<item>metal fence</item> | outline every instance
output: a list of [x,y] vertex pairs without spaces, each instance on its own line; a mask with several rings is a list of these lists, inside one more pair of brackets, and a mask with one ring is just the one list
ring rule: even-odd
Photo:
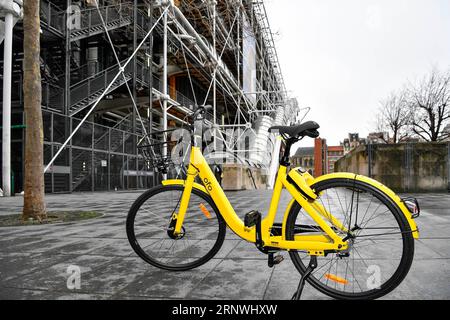
[[450,143],[445,142],[443,143],[418,143],[396,144],[370,144],[366,146],[361,146],[351,152],[336,163],[336,171],[344,171],[366,175],[379,181],[398,192],[437,192],[450,191]]
[[[112,128],[89,122],[85,122],[45,176],[45,187],[47,193],[58,193],[88,191],[100,191],[142,189],[151,188],[161,179],[152,169],[142,156],[138,154],[136,145],[142,136],[128,132],[119,128]],[[79,124],[80,120],[49,111],[43,110],[44,128],[44,159],[45,165],[49,162],[69,136],[73,129]]]

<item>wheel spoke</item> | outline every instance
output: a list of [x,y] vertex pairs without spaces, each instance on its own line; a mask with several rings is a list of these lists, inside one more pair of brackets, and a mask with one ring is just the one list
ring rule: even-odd
[[[349,244],[348,256],[337,253],[329,253],[323,259],[319,259],[319,266],[311,275],[311,282],[322,291],[334,297],[363,297],[374,296],[379,297],[380,292],[387,289],[382,285],[398,274],[399,270],[407,269],[401,266],[404,262],[403,254],[412,254],[411,250],[406,253],[402,249],[405,244],[402,240],[405,236],[412,237],[411,234],[405,234],[405,227],[396,217],[398,213],[394,209],[385,195],[359,181],[350,181],[342,179],[342,185],[331,181],[329,185],[325,182],[319,183],[320,187],[313,186],[320,195],[318,202],[328,211],[324,216],[324,220],[333,227],[332,216],[341,221],[345,227],[355,228],[353,234],[347,240]],[[369,276],[367,272],[374,261],[383,271],[381,277],[381,291],[370,290],[365,283]],[[297,253],[291,255],[300,271],[305,269],[308,264],[308,256],[303,256]],[[292,212],[298,220],[303,214],[308,218],[308,213],[302,210],[302,215]],[[340,278],[345,279],[349,283],[341,283]],[[296,224],[301,224],[301,221],[295,221]],[[287,220],[294,221],[295,217]],[[339,278],[333,280],[334,275]],[[285,234],[289,237],[289,231]]]
[[[181,187],[170,186],[172,187],[162,187],[158,190],[148,192],[148,196],[134,209],[133,218],[133,233],[128,237],[135,238],[131,245],[139,255],[148,262],[162,268],[170,268],[170,270],[187,270],[202,264],[209,260],[217,252],[224,240],[225,226],[220,220],[206,196],[201,197],[196,192],[192,192],[188,207],[183,222],[181,234],[175,235],[169,227],[173,227],[172,218],[179,208],[183,191]],[[212,217],[208,218],[202,213],[200,205],[205,206]]]

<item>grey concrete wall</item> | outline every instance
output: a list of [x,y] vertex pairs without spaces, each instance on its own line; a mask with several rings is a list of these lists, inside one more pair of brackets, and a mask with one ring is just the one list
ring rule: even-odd
[[379,181],[398,192],[444,192],[449,191],[449,171],[450,169],[449,158],[450,143],[417,143],[413,144],[388,144],[364,146],[360,146],[344,157],[336,163],[336,172],[347,172],[356,173],[368,176]]

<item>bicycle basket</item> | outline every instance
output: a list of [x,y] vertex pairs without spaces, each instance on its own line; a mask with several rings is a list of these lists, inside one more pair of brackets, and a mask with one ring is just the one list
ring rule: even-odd
[[[154,139],[144,138],[138,145],[138,150],[147,162],[150,168],[154,169],[155,171],[163,174],[167,174],[173,171],[176,172],[183,171],[185,157],[183,155],[186,148],[182,145],[180,146],[181,141],[159,141]],[[175,159],[172,157],[175,153]],[[175,152],[179,149],[179,153]]]

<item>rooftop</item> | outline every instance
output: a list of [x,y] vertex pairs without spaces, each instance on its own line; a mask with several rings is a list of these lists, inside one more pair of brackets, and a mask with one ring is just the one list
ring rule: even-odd
[[296,157],[309,156],[313,156],[314,154],[314,147],[303,147],[298,149],[294,156]]

